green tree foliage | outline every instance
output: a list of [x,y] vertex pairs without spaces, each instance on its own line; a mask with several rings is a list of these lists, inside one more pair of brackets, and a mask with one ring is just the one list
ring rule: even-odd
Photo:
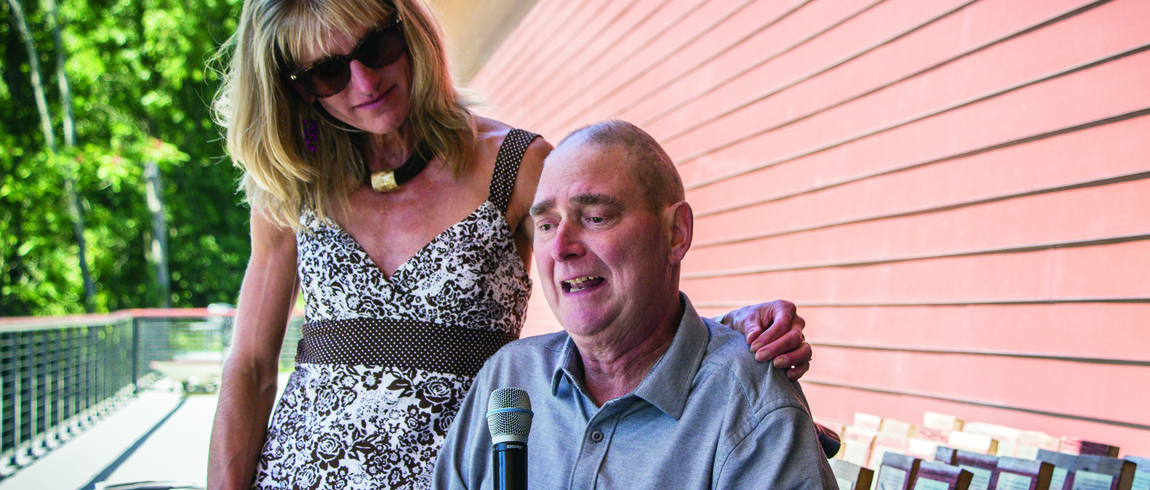
[[[156,161],[162,176],[173,306],[202,306],[214,302],[234,302],[250,250],[246,212],[234,187],[240,174],[226,157],[219,130],[211,120],[210,103],[219,81],[207,65],[209,58],[235,29],[240,0],[57,0],[63,29],[63,46],[76,120],[77,147],[52,157],[45,146],[30,86],[27,55],[6,3],[2,4],[0,30],[0,250],[0,316],[83,313],[83,290],[63,185],[69,169],[73,169],[86,218],[88,255],[97,289],[96,311],[162,305],[149,259],[152,228],[145,192],[144,165]],[[22,0],[43,68],[56,66],[48,15],[37,0]],[[54,69],[42,72],[58,135],[60,130],[60,97]]]

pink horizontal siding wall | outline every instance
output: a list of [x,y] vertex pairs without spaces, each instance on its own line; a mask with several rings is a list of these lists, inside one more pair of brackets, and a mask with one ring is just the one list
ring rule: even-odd
[[[541,0],[469,85],[493,104],[483,114],[542,134],[554,143],[575,127],[612,117],[635,122],[659,139],[680,168],[696,218],[695,243],[683,268],[683,288],[706,315],[780,296],[798,302],[816,358],[803,384],[816,414],[846,421],[857,411],[917,422],[925,411],[1119,445],[1123,453],[1150,456],[1150,28],[1150,0]],[[558,329],[539,291],[532,297],[526,334]]]

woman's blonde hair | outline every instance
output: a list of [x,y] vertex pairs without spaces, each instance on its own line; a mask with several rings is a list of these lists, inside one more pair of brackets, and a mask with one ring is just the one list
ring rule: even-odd
[[[217,62],[230,56],[214,106],[217,122],[226,129],[227,147],[234,161],[245,170],[241,186],[251,207],[266,210],[275,223],[299,229],[299,213],[304,207],[314,210],[321,218],[330,214],[334,206],[346,205],[349,192],[362,181],[365,171],[362,157],[349,130],[307,102],[289,83],[286,76],[300,54],[315,49],[331,52],[331,40],[341,35],[347,39],[379,24],[397,18],[401,20],[411,67],[411,89],[408,121],[416,137],[424,137],[436,155],[441,155],[458,177],[472,162],[476,137],[475,123],[465,98],[457,91],[449,74],[443,38],[435,20],[420,0],[245,0],[237,30],[216,56]],[[315,152],[307,150],[303,126],[305,118],[319,121]]]

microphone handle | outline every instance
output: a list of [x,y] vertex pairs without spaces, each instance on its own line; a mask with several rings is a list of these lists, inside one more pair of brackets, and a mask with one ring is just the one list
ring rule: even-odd
[[505,442],[493,444],[493,490],[527,490],[527,475],[528,471],[527,460],[527,443],[513,442]]

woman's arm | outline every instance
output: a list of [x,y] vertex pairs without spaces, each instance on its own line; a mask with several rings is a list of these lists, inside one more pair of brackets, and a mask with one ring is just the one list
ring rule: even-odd
[[264,442],[267,425],[277,388],[278,360],[291,310],[294,306],[298,288],[296,265],[296,244],[294,231],[274,225],[263,213],[253,209],[251,217],[252,254],[241,287],[230,352],[224,364],[218,404],[213,426],[209,454],[208,489],[247,489],[251,487],[259,454]]
[[518,175],[513,190],[508,210],[508,221],[512,228],[514,242],[526,270],[530,271],[530,266],[532,254],[533,222],[528,211],[532,204],[542,169],[544,160],[553,148],[551,144],[540,137],[533,140],[527,149],[521,161]]
[[747,343],[755,353],[756,359],[761,362],[772,360],[776,368],[790,368],[787,373],[789,379],[797,380],[809,370],[812,351],[810,344],[806,343],[803,331],[805,320],[797,315],[795,304],[785,300],[776,300],[771,302],[740,308],[725,315],[719,320],[724,324],[746,335]]

